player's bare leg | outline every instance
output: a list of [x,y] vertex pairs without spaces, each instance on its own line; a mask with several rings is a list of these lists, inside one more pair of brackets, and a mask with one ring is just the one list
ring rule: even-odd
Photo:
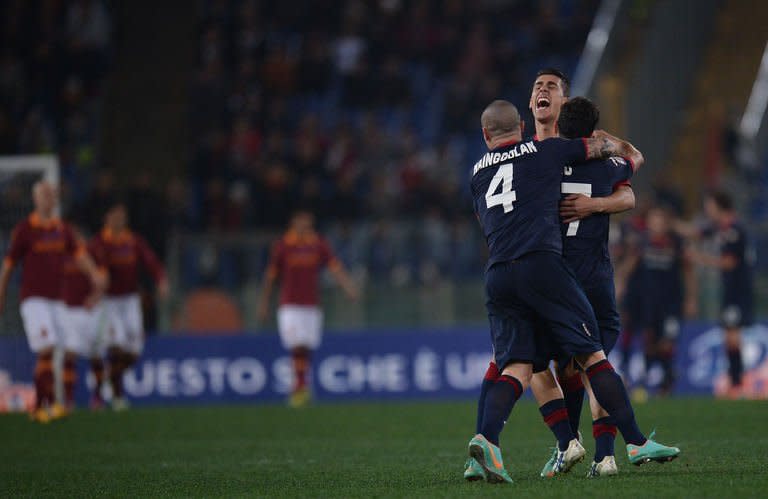
[[531,381],[531,388],[545,423],[551,430],[557,440],[557,445],[550,459],[545,465],[540,474],[543,477],[552,477],[558,474],[569,472],[574,465],[583,460],[586,452],[571,427],[569,420],[569,415],[565,405],[563,393],[551,369],[547,368],[543,371],[534,374]]
[[291,350],[291,355],[294,378],[294,386],[289,401],[289,405],[295,408],[304,407],[310,402],[311,396],[309,388],[309,375],[311,368],[311,349],[304,347],[296,347]]
[[589,354],[583,354],[576,357],[577,362],[583,367],[590,382],[596,399],[607,411],[613,418],[627,445],[628,456],[630,463],[638,465],[651,461],[664,462],[669,461],[677,457],[680,449],[662,445],[652,440],[653,434],[648,438],[640,431],[625,387],[620,377],[615,371],[602,350]]
[[101,394],[102,392],[102,388],[105,376],[105,367],[103,359],[101,357],[95,356],[90,359],[90,367],[95,383],[90,402],[90,408],[93,410],[102,410],[105,404]]
[[588,378],[585,373],[581,373],[582,381],[588,396],[592,418],[593,435],[596,449],[592,464],[586,476],[592,478],[602,476],[609,476],[618,474],[618,470],[615,459],[615,437],[617,432],[617,428],[613,420],[605,409],[597,402]]
[[728,360],[728,371],[730,382],[729,396],[732,398],[739,398],[741,395],[741,390],[743,370],[743,364],[741,348],[742,340],[741,329],[737,327],[727,327],[724,333],[724,342]]

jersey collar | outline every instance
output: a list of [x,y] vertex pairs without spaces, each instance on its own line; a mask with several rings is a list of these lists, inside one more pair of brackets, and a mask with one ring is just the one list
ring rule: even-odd
[[289,245],[308,244],[314,243],[317,239],[317,234],[299,235],[296,231],[290,230],[285,233],[284,239],[285,243]]
[[126,229],[118,233],[107,227],[102,228],[101,236],[106,242],[117,243],[129,241],[133,238],[130,230]]
[[508,147],[521,142],[521,140],[513,139],[499,144],[492,149],[492,151],[505,147]]
[[34,212],[29,216],[29,221],[30,225],[34,228],[51,229],[60,227],[61,223],[60,219],[54,217],[47,220],[43,220],[38,213]]

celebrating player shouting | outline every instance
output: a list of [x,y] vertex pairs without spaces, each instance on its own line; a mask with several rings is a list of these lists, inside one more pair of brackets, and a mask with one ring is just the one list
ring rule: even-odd
[[512,482],[504,467],[498,443],[501,431],[515,403],[531,380],[533,362],[537,353],[536,322],[544,321],[556,348],[574,357],[586,371],[597,399],[614,419],[626,442],[629,455],[633,461],[674,458],[680,450],[661,445],[645,437],[639,429],[623,383],[602,351],[596,319],[586,296],[562,258],[562,241],[558,211],[562,172],[565,165],[577,166],[586,160],[631,155],[633,147],[600,131],[593,138],[577,140],[554,139],[522,142],[520,116],[514,105],[505,101],[494,101],[484,111],[481,119],[484,138],[490,152],[474,165],[471,184],[475,210],[484,232],[490,253],[486,274],[487,305],[495,360],[501,374],[486,392],[480,432],[469,442],[469,454],[482,466],[487,482]]
[[57,197],[56,189],[50,183],[43,181],[34,184],[33,191],[34,212],[15,227],[10,245],[0,273],[0,312],[4,304],[8,284],[13,267],[17,263],[22,264],[21,297],[21,314],[30,349],[37,355],[34,377],[36,396],[36,407],[32,415],[33,420],[44,423],[66,414],[66,409],[56,402],[54,390],[53,353],[56,346],[63,343],[66,358],[64,379],[73,379],[75,366],[73,360],[71,338],[63,335],[59,325],[62,308],[61,293],[62,276],[66,259],[71,254],[74,258],[74,264],[88,276],[94,289],[103,291],[106,281],[84,249],[76,240],[70,227],[55,216]]
[[137,361],[143,350],[144,338],[143,318],[139,290],[139,273],[142,268],[149,271],[155,280],[160,298],[165,299],[169,292],[167,279],[163,267],[155,254],[143,238],[128,228],[127,210],[123,202],[115,202],[105,216],[105,226],[101,232],[94,240],[94,244],[103,257],[109,274],[109,285],[104,302],[109,327],[108,348],[109,376],[113,392],[112,406],[116,411],[128,408],[123,389],[123,374]]

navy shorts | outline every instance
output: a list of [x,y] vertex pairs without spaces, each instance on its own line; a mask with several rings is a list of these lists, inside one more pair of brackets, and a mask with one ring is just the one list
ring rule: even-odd
[[[612,276],[607,276],[594,285],[584,288],[584,292],[594,312],[598,325],[600,342],[606,355],[610,353],[616,344],[621,330],[620,317],[615,296],[615,288]],[[559,365],[564,366],[570,362],[572,356],[560,350],[546,352],[546,347],[553,342],[544,341],[540,343],[539,354],[534,363],[534,372],[540,372],[546,369],[549,365],[550,360],[555,360]],[[540,323],[536,331],[544,331],[539,336],[546,337],[547,333],[544,324]]]
[[[559,351],[572,356],[591,353],[601,350],[599,331],[593,310],[572,272],[559,254],[551,252],[535,252],[509,262],[499,262],[487,270],[486,277],[487,308],[496,365],[501,369],[513,361],[533,364],[542,350]],[[539,323],[546,328],[547,334],[537,333]]]

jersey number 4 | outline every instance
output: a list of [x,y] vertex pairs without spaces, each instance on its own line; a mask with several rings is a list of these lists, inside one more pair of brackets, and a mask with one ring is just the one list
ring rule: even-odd
[[[501,165],[496,174],[492,179],[485,196],[487,209],[497,206],[502,204],[505,214],[513,210],[513,204],[516,200],[516,191],[512,190],[513,172],[513,163]],[[496,192],[500,187],[500,192]]]
[[[590,198],[592,194],[592,188],[591,184],[584,183],[562,182],[561,189],[562,194],[582,194]],[[566,236],[576,236],[579,227],[580,221],[569,222]]]

